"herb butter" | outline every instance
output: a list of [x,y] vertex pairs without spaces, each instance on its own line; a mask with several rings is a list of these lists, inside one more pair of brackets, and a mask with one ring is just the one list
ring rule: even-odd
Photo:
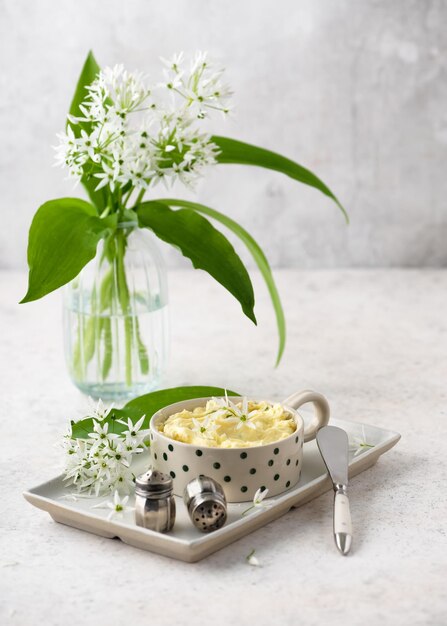
[[248,401],[245,397],[238,403],[234,403],[227,398],[223,399],[214,398],[207,402],[205,407],[197,407],[191,411],[185,410],[171,415],[159,427],[160,432],[169,438],[181,442],[199,446],[225,448],[255,447],[279,441],[293,434],[296,429],[296,424],[292,415],[279,403],[272,404],[265,401],[258,402]]

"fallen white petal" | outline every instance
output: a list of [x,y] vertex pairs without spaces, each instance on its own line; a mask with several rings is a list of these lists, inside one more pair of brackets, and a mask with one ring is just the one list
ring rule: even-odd
[[252,566],[259,567],[262,565],[255,555],[252,555],[247,558],[247,560],[248,564]]

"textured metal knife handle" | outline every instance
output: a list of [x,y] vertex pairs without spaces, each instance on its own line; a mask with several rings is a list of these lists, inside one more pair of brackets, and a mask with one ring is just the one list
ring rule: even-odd
[[335,491],[334,504],[334,534],[336,545],[342,554],[347,554],[350,549],[352,541],[352,524],[350,511],[349,500],[344,489],[340,489]]

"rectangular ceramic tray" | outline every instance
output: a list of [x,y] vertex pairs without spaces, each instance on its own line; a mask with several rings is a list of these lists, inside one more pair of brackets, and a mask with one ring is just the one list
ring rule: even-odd
[[[24,493],[24,497],[33,505],[48,512],[55,521],[108,538],[118,538],[129,545],[188,562],[196,562],[283,515],[292,508],[297,507],[331,489],[331,484],[315,441],[304,444],[304,458],[301,478],[298,484],[284,493],[266,500],[269,508],[257,508],[242,516],[242,512],[249,507],[250,503],[228,504],[228,520],[224,527],[210,534],[201,534],[191,523],[181,498],[176,498],[177,512],[176,522],[173,531],[167,534],[162,534],[136,526],[132,510],[126,512],[122,519],[106,519],[111,509],[91,508],[107,498],[77,498],[75,489],[66,487],[61,475]],[[359,423],[331,419],[331,424],[347,430],[350,440],[358,439],[363,440],[374,447],[365,448],[358,454],[350,453],[349,474],[350,478],[375,464],[379,457],[395,445],[401,437],[398,433]],[[135,464],[135,473],[146,471],[151,459],[147,454],[141,456]]]

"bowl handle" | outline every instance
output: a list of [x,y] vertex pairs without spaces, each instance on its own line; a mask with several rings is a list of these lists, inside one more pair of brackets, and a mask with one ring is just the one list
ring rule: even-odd
[[314,407],[314,416],[310,423],[305,425],[304,434],[304,441],[306,442],[315,438],[318,430],[328,423],[330,415],[330,410],[328,402],[322,394],[311,390],[305,390],[303,391],[294,393],[285,400],[283,404],[292,408],[297,409],[308,402],[313,403]]

